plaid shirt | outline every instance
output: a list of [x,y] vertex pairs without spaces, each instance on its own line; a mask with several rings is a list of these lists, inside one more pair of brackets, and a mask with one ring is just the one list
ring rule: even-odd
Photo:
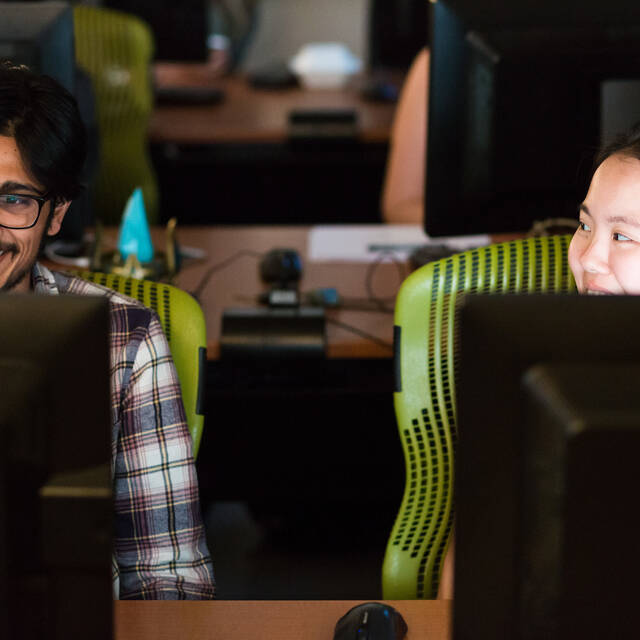
[[35,294],[106,295],[110,301],[110,336],[112,428],[112,465],[115,517],[113,576],[115,597],[134,599],[208,599],[214,597],[214,577],[201,517],[196,473],[192,453],[192,445],[184,414],[179,385],[166,338],[156,314],[136,301],[106,288],[70,275],[50,271],[38,263],[31,274]]

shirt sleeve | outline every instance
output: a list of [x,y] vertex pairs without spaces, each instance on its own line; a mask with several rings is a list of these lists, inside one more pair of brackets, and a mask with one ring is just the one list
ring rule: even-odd
[[120,599],[211,599],[215,594],[213,571],[202,520],[191,439],[186,422],[178,380],[165,335],[156,316],[145,311],[150,319],[147,323],[120,333],[112,326],[112,339],[117,343],[121,334],[128,337],[119,348],[124,349],[124,358],[115,374],[122,384],[119,391],[120,408],[114,467],[115,538],[114,549],[116,569],[113,580],[119,581]]

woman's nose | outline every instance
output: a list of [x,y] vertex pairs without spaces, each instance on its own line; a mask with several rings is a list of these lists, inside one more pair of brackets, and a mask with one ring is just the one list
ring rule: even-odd
[[593,238],[585,249],[580,258],[580,262],[584,270],[589,273],[597,273],[604,274],[609,273],[608,254],[608,244],[606,240]]

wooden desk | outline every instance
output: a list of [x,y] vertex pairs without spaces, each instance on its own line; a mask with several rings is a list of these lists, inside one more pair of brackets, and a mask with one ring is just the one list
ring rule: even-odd
[[[249,640],[331,640],[337,620],[353,606],[360,603],[353,601],[223,601],[201,602],[115,602],[115,640]],[[447,601],[387,601],[401,613],[408,626],[407,640],[445,640],[450,637],[450,625],[451,602]]]
[[[336,222],[378,222],[381,218],[379,203],[387,154],[387,146],[395,104],[370,102],[362,98],[356,83],[341,90],[307,90],[296,88],[272,91],[254,89],[243,76],[212,77],[204,65],[162,63],[155,68],[158,86],[173,87],[181,85],[214,86],[224,90],[225,99],[217,104],[194,106],[156,105],[150,121],[149,134],[151,152],[160,190],[160,220],[165,221],[176,214],[193,224],[314,224]],[[347,109],[356,111],[357,120],[356,135],[333,139],[319,136],[293,142],[288,136],[288,117],[292,110],[315,110],[319,109]]]
[[[218,359],[219,353],[222,314],[225,308],[255,306],[256,295],[266,290],[259,278],[258,269],[259,257],[251,255],[239,255],[242,251],[263,253],[275,247],[296,249],[305,261],[307,251],[308,227],[178,227],[177,238],[183,246],[196,247],[206,252],[207,259],[188,261],[176,278],[176,284],[188,291],[193,292],[212,265],[220,264],[239,256],[225,267],[212,274],[200,298],[207,322],[208,346],[208,359]],[[382,344],[373,341],[328,321],[327,326],[328,357],[333,358],[388,358],[392,356],[393,316],[389,313],[361,311],[332,310],[327,312],[329,318],[371,335]],[[311,263],[305,262],[300,291],[306,292],[319,287],[336,287],[343,297],[366,298],[365,283],[369,265],[354,263]],[[394,297],[401,282],[397,266],[384,262],[375,269],[373,283],[375,294],[382,298]],[[163,231],[154,229],[154,242],[157,247],[163,247]]]
[[387,142],[395,108],[395,104],[368,102],[361,97],[356,85],[341,90],[308,90],[297,88],[270,91],[255,89],[241,76],[212,77],[205,65],[187,64],[158,63],[155,67],[155,78],[158,86],[213,86],[224,90],[225,100],[218,104],[198,106],[156,106],[152,116],[149,133],[152,143],[169,142],[188,144],[250,143],[273,143],[285,141],[287,134],[287,119],[290,111],[296,109],[310,110],[327,108],[336,109],[354,109],[358,115],[360,140],[364,142]]

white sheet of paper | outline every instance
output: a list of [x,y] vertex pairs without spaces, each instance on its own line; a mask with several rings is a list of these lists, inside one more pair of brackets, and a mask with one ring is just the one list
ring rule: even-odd
[[371,262],[380,258],[381,252],[390,253],[399,259],[406,259],[413,249],[429,244],[436,245],[447,245],[459,251],[489,244],[491,240],[489,235],[453,236],[429,238],[420,225],[402,225],[373,224],[369,225],[321,225],[312,227],[309,233],[307,259],[312,262]]

